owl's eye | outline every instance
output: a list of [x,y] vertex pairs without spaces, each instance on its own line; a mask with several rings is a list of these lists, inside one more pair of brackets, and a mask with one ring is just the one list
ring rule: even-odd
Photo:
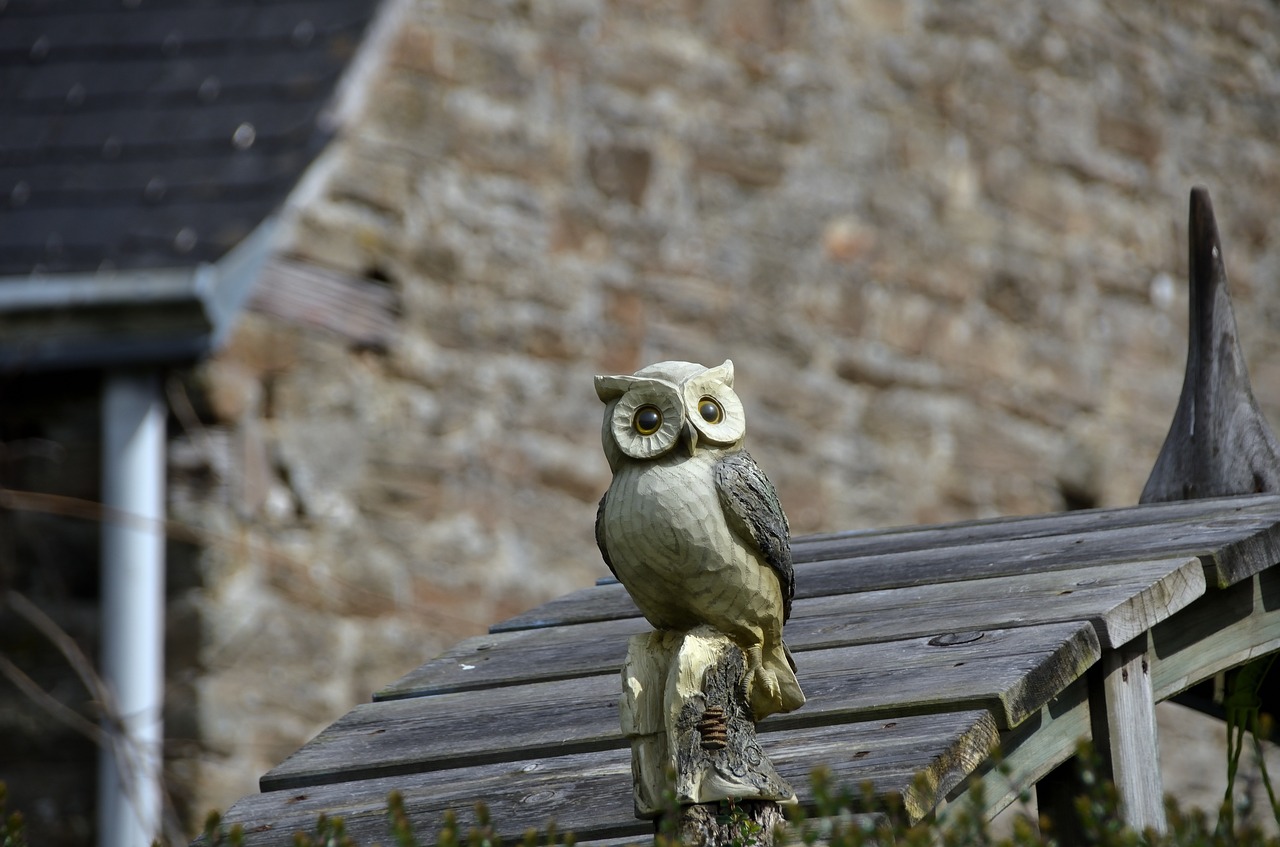
[[699,401],[698,410],[702,418],[709,423],[714,424],[720,423],[723,419],[723,412],[722,408],[718,402],[709,396],[705,396]]
[[660,410],[655,405],[645,405],[638,408],[633,417],[633,427],[639,434],[647,436],[653,434],[658,431],[662,424],[663,418]]

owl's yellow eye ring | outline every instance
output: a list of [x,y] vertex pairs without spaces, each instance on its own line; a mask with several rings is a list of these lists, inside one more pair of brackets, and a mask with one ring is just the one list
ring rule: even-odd
[[647,404],[638,408],[631,419],[634,430],[641,435],[646,436],[656,433],[662,427],[663,419],[661,411],[657,406]]
[[724,414],[721,405],[714,399],[709,396],[705,396],[700,399],[698,406],[699,413],[706,422],[712,424],[719,424],[724,418]]

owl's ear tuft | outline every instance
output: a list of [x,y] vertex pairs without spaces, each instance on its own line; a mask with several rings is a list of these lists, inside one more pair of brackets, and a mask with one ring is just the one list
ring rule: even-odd
[[723,382],[727,387],[732,387],[734,379],[734,368],[731,359],[726,359],[721,365],[715,368],[708,369],[707,376]]
[[636,381],[635,377],[623,375],[612,376],[608,375],[596,375],[594,379],[596,392],[601,401],[607,404],[626,393]]

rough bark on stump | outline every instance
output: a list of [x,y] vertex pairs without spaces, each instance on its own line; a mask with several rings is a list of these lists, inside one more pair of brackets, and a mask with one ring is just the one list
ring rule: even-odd
[[[795,802],[792,787],[778,775],[759,744],[745,686],[746,662],[742,650],[727,636],[704,625],[686,633],[658,631],[632,637],[622,673],[623,691],[620,706],[622,732],[631,740],[636,815],[644,819],[659,817],[673,804],[683,807],[678,826],[691,837],[690,844],[770,844],[774,827],[782,818],[777,802]],[[736,813],[724,815],[720,801],[732,800]]]
[[772,801],[745,801],[738,803],[705,803],[682,808],[675,832],[681,844],[709,847],[773,847],[775,832],[786,822],[780,805]]

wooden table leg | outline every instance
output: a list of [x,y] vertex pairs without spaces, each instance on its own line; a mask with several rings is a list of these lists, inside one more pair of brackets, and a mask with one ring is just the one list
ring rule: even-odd
[[1124,821],[1138,831],[1149,828],[1162,833],[1167,829],[1163,800],[1163,787],[1159,767],[1159,753],[1153,691],[1145,637],[1121,648],[1105,652],[1096,670],[1097,678],[1091,681],[1091,707],[1094,742],[1098,751],[1109,764],[1112,778],[1116,786]]

